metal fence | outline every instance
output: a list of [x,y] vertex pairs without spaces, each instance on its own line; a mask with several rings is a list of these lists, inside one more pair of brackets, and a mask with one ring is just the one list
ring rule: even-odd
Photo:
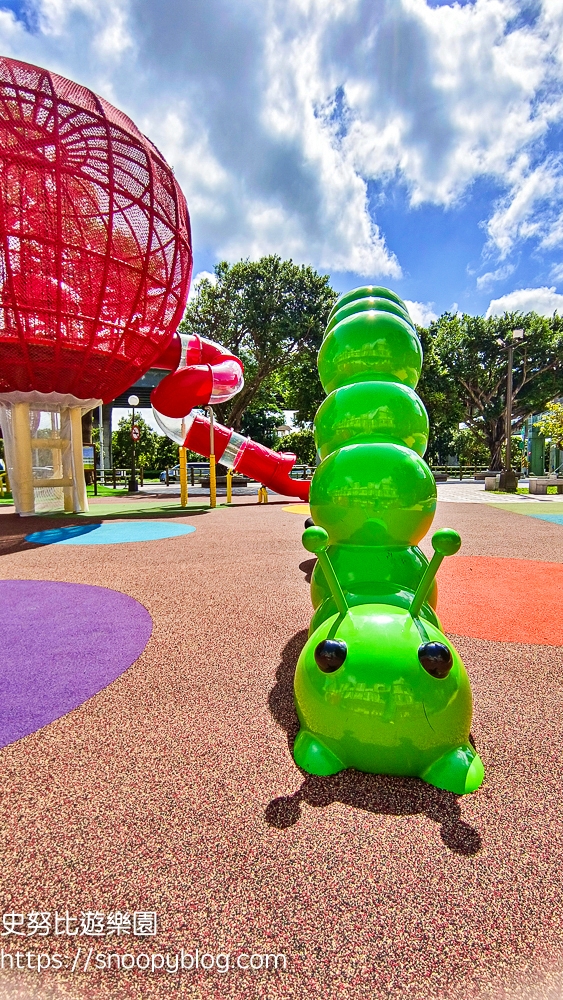
[[[431,471],[441,478],[445,477],[458,480],[472,479],[477,475],[488,471],[488,466],[484,465],[431,465]],[[157,480],[166,485],[179,484],[179,465],[164,470],[136,469],[140,485],[143,486],[146,480]],[[131,468],[113,468],[103,470],[96,469],[96,481],[115,489],[119,486],[128,485],[131,474]],[[187,462],[188,485],[195,486],[209,479],[209,462]],[[316,465],[296,464],[290,472],[290,478],[300,480],[312,480]]]
[[[473,478],[479,473],[483,473],[490,468],[486,465],[461,465],[432,465],[430,470],[438,475],[456,479]],[[311,480],[316,467],[312,465],[295,465],[290,474],[291,478]]]
[[431,465],[431,471],[438,475],[447,475],[448,478],[455,478],[461,480],[465,478],[473,479],[477,474],[485,472],[489,470],[489,465],[468,465],[460,464],[458,465]]
[[[179,465],[167,468],[155,470],[140,468],[136,468],[136,474],[140,485],[143,486],[147,480],[156,480],[168,485],[180,482]],[[128,484],[131,476],[131,468],[114,467],[102,470],[97,468],[96,473],[97,483],[103,483],[107,486],[115,489],[119,486]],[[187,462],[188,483],[192,486],[199,485],[202,481],[209,478],[209,462]]]

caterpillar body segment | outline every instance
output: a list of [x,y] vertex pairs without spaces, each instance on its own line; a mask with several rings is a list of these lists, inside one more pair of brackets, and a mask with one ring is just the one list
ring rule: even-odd
[[[320,379],[329,394],[315,417],[315,441],[322,460],[312,480],[310,499],[313,521],[326,529],[329,539],[328,553],[350,605],[381,602],[408,608],[428,561],[417,545],[429,530],[435,512],[436,488],[434,479],[422,456],[426,450],[429,428],[425,408],[414,390],[420,376],[422,352],[415,328],[401,299],[386,289],[367,287],[345,295],[332,312],[318,359]],[[313,573],[311,595],[316,610],[311,625],[312,630],[334,612],[334,602],[319,563]],[[435,584],[420,614],[437,625],[434,609],[437,594]]]

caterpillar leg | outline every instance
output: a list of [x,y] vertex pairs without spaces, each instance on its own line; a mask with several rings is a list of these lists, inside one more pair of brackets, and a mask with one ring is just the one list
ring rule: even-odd
[[304,729],[300,729],[293,748],[293,754],[296,764],[308,773],[320,776],[327,776],[335,774],[345,769],[346,765],[330,750],[324,745],[320,739]]
[[470,745],[462,745],[456,749],[449,751],[428,767],[420,776],[426,782],[438,788],[458,794],[464,794],[472,792],[479,788],[484,778],[484,766],[474,747]]

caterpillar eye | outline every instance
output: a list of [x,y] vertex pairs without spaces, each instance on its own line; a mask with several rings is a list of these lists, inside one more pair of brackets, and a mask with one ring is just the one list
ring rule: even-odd
[[314,658],[320,670],[326,673],[334,672],[340,668],[346,659],[347,653],[347,646],[345,642],[337,640],[326,639],[318,644],[314,652]]
[[305,529],[315,526],[315,523],[312,517],[308,516],[304,523],[304,525]]
[[426,671],[435,678],[443,679],[447,676],[453,664],[453,659],[451,651],[444,643],[434,642],[425,643],[418,648],[418,657],[421,664]]

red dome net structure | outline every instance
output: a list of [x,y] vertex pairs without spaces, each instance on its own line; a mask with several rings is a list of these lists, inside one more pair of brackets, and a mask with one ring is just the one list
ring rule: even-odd
[[128,117],[88,89],[38,67],[0,57],[0,393],[12,390],[69,393],[81,399],[94,397],[109,401],[138,378],[164,350],[184,312],[191,274],[192,258],[189,219],[185,199],[165,159]]

